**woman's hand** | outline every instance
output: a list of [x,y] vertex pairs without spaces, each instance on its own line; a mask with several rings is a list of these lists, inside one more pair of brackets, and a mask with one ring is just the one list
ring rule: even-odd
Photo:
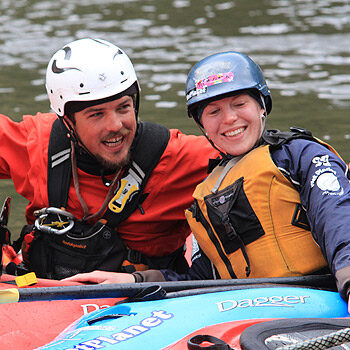
[[133,274],[112,272],[96,270],[88,273],[82,273],[60,280],[63,281],[77,282],[88,283],[102,284],[121,283],[135,283],[135,279]]

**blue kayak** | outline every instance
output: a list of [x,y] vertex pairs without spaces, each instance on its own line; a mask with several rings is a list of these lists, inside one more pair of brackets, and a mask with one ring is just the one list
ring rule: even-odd
[[283,286],[261,287],[242,289],[151,301],[125,303],[91,313],[81,318],[63,332],[54,341],[39,349],[78,349],[82,350],[105,349],[136,349],[153,350],[162,349],[200,328],[229,321],[274,318],[329,318],[348,317],[347,305],[337,292],[326,291],[308,288]]

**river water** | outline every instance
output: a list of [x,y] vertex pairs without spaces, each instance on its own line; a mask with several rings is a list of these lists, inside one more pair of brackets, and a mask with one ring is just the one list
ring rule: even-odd
[[[54,52],[70,41],[85,37],[103,38],[123,48],[133,61],[142,89],[140,119],[156,122],[188,132],[198,133],[193,121],[186,117],[184,86],[187,72],[196,61],[212,53],[230,50],[241,51],[249,55],[262,67],[273,97],[273,109],[268,121],[268,128],[285,129],[292,125],[311,129],[314,135],[334,145],[346,161],[350,161],[350,125],[349,121],[350,89],[350,2],[345,0],[181,0],[0,0],[0,112],[18,121],[26,114],[49,111],[49,105],[44,86],[44,77],[47,63]],[[16,194],[11,181],[0,181],[1,199],[10,194],[13,199],[9,226],[16,236],[24,220],[24,209],[26,201]]]

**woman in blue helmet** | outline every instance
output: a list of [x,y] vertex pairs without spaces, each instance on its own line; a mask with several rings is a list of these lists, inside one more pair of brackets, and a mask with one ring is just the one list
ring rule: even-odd
[[197,63],[190,72],[186,84],[186,93],[188,112],[215,148],[220,150],[222,159],[204,182],[198,185],[194,193],[194,203],[186,215],[195,236],[192,255],[192,266],[188,274],[181,275],[169,270],[137,272],[131,275],[108,273],[95,279],[93,273],[79,275],[79,281],[108,282],[132,282],[169,280],[260,277],[297,276],[324,272],[330,269],[336,276],[338,288],[344,299],[348,297],[350,262],[350,219],[349,215],[350,189],[347,166],[332,147],[315,138],[306,130],[293,128],[288,132],[265,129],[265,121],[272,108],[271,96],[260,67],[244,54],[236,52],[225,52],[212,55]]

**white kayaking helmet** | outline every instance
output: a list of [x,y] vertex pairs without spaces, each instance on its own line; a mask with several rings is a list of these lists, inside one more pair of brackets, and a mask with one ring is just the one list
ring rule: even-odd
[[133,65],[129,58],[123,50],[116,46],[104,40],[98,39],[85,38],[71,42],[55,53],[48,64],[46,75],[46,87],[52,110],[61,118],[66,114],[67,103],[72,102],[86,102],[91,101],[94,105],[101,99],[104,103],[104,99],[121,94],[125,91],[134,91],[137,95],[135,106],[137,116],[139,93],[139,86]]

